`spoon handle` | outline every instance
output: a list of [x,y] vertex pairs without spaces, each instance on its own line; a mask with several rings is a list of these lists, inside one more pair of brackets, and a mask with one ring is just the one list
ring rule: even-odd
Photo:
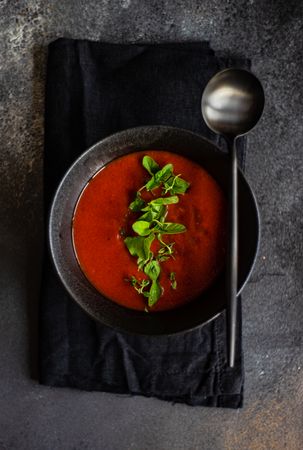
[[228,250],[227,273],[227,355],[227,359],[229,367],[234,367],[235,360],[236,338],[237,312],[237,295],[238,273],[238,175],[237,162],[236,139],[228,140],[230,163],[230,175],[229,198],[229,241]]

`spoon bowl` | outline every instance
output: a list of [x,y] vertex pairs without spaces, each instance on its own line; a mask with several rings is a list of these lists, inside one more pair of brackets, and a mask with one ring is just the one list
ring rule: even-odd
[[211,79],[203,93],[202,100],[202,112],[204,120],[210,129],[217,133],[225,136],[236,137],[247,133],[257,124],[262,114],[264,106],[264,92],[260,81],[251,73],[242,69],[227,69],[218,73]]

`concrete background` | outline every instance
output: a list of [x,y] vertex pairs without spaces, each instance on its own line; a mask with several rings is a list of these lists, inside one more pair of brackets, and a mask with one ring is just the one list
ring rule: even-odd
[[[303,359],[302,342],[303,304],[302,300],[303,268],[303,181],[302,71],[303,67],[303,1],[222,0],[70,0],[36,1],[0,0],[1,131],[0,200],[1,221],[0,236],[0,356],[0,449],[107,449],[169,450],[178,449],[243,449],[248,450],[301,449],[303,440]],[[259,201],[262,218],[262,242],[256,269],[244,295],[244,342],[246,375],[245,408],[238,411],[187,407],[144,398],[123,398],[114,395],[48,388],[37,384],[30,369],[35,366],[37,335],[37,315],[42,239],[42,196],[43,116],[46,46],[51,40],[61,36],[118,42],[137,42],[210,40],[214,50],[251,58],[254,72],[259,76],[265,88],[267,103],[262,121],[249,137],[249,153],[247,157],[247,174]]]

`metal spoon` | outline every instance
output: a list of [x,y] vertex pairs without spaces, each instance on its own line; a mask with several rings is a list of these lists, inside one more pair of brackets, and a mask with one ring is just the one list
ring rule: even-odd
[[202,100],[202,114],[207,126],[215,132],[224,136],[227,141],[230,159],[229,213],[229,240],[227,274],[227,360],[230,367],[234,366],[235,359],[237,312],[238,257],[238,206],[236,138],[249,132],[258,122],[262,114],[264,106],[264,92],[260,81],[249,71],[238,69],[226,69],[216,74],[208,83],[203,93]]

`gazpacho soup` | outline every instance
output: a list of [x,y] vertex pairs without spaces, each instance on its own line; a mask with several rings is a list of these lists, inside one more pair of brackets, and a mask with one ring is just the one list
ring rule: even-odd
[[84,188],[75,207],[72,228],[74,250],[80,267],[91,284],[102,294],[113,301],[128,308],[153,312],[173,309],[193,300],[214,282],[224,264],[226,248],[226,220],[227,208],[225,196],[216,181],[200,166],[187,158],[168,151],[148,150],[128,154],[112,161],[96,173]]

